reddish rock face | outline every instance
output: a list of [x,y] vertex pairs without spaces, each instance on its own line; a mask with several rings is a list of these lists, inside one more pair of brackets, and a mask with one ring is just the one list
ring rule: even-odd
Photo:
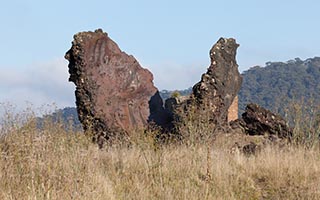
[[[153,84],[153,75],[146,69],[142,68],[136,59],[132,56],[125,53],[120,50],[117,44],[108,37],[107,33],[103,33],[101,29],[94,32],[82,32],[75,35],[71,49],[67,52],[65,57],[69,62],[70,81],[74,82],[76,86],[76,102],[79,118],[83,125],[85,130],[89,130],[94,132],[98,140],[102,138],[107,139],[120,133],[127,134],[134,130],[144,128],[147,124],[153,111],[149,111],[151,102],[153,110],[162,110],[162,100],[159,95],[157,89]],[[156,101],[150,102],[151,98]]]

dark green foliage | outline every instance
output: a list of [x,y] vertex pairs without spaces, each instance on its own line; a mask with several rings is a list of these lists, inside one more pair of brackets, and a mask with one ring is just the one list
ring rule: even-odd
[[285,63],[281,62],[268,62],[265,67],[256,66],[242,73],[243,79],[243,83],[239,95],[239,113],[243,113],[245,106],[249,103],[256,103],[272,111],[284,115],[287,107],[288,103],[293,101],[300,102],[312,99],[314,100],[314,104],[320,104],[320,57],[317,57],[303,61],[298,58],[289,61]]

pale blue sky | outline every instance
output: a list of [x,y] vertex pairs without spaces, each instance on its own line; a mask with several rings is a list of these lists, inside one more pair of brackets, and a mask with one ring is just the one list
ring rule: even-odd
[[112,39],[117,42],[122,50],[135,56],[142,66],[153,72],[156,86],[160,89],[181,89],[189,87],[199,80],[201,75],[209,64],[208,51],[220,37],[234,37],[240,45],[237,56],[240,71],[246,70],[255,65],[261,65],[269,61],[285,61],[298,57],[304,59],[320,55],[320,30],[319,26],[320,12],[320,1],[312,0],[277,0],[260,1],[256,0],[194,1],[175,1],[171,0],[153,1],[142,0],[130,1],[100,1],[96,0],[86,1],[67,1],[57,0],[53,1],[37,0],[2,0],[0,10],[0,56],[0,102],[9,101],[19,104],[25,101],[30,101],[37,105],[50,102],[56,102],[59,107],[74,105],[74,87],[72,83],[68,83],[67,63],[63,58],[65,52],[70,48],[73,35],[80,31],[93,30],[100,28],[107,32]]

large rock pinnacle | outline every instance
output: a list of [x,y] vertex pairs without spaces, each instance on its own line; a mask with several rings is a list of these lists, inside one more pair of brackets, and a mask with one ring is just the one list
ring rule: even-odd
[[[76,103],[80,121],[81,121],[85,130],[93,133],[98,141],[102,139],[108,139],[114,136],[118,137],[124,134],[128,134],[135,130],[145,128],[149,120],[157,114],[153,113],[162,111],[162,100],[159,95],[157,89],[153,84],[153,75],[146,69],[142,68],[136,59],[132,56],[122,52],[116,43],[108,37],[107,33],[103,33],[101,29],[94,32],[81,32],[75,35],[71,49],[66,53],[65,57],[69,62],[69,70],[70,76],[69,81],[73,81],[76,86]],[[149,110],[151,105],[153,110]]]
[[238,66],[236,62],[236,51],[239,45],[236,43],[235,39],[220,38],[210,51],[211,64],[208,68],[206,73],[203,74],[200,81],[194,85],[192,94],[191,94],[190,98],[182,101],[174,101],[169,98],[167,105],[173,104],[171,102],[177,102],[176,105],[167,106],[167,109],[172,110],[175,119],[178,119],[178,124],[176,121],[176,126],[178,130],[185,129],[180,125],[185,126],[186,120],[190,122],[190,116],[196,116],[197,120],[203,123],[210,123],[216,125],[226,125],[228,121],[227,117],[228,115],[228,110],[238,93],[242,83],[242,78],[238,70]]
[[227,121],[227,112],[234,99],[238,93],[240,89],[242,82],[242,78],[238,70],[238,66],[236,60],[236,51],[239,46],[233,38],[228,39],[224,38],[220,38],[210,51],[211,63],[206,73],[201,76],[201,81],[196,84],[193,88],[193,93],[194,97],[199,104],[209,106],[212,110],[213,114],[215,118],[223,121]]

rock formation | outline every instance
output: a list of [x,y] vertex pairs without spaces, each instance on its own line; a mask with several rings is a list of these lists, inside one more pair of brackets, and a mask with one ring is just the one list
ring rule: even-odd
[[242,78],[238,70],[238,66],[236,60],[236,51],[239,46],[233,38],[228,39],[224,38],[220,38],[210,51],[211,64],[208,69],[206,73],[202,75],[201,81],[193,87],[193,93],[195,100],[202,106],[209,106],[212,110],[213,115],[215,120],[220,120],[223,122],[227,122],[227,112],[232,103],[234,99],[237,95],[240,89],[242,82]]
[[256,104],[251,103],[247,105],[245,112],[242,114],[242,118],[230,124],[235,128],[241,126],[247,134],[252,135],[267,135],[282,138],[290,138],[292,136],[293,132],[282,117]]
[[[206,73],[202,75],[201,79],[198,83],[194,85],[192,94],[189,98],[182,101],[176,98],[176,100],[168,99],[166,103],[166,108],[170,110],[175,114],[174,118],[180,122],[175,122],[177,126],[181,126],[181,122],[186,119],[189,120],[188,115],[198,116],[195,118],[206,118],[199,121],[207,121],[203,123],[217,124],[222,125],[226,125],[228,121],[228,110],[237,95],[242,83],[242,78],[238,70],[238,66],[236,62],[236,51],[239,45],[236,43],[235,39],[220,38],[210,51],[211,64]],[[181,127],[177,128],[181,131]],[[186,124],[183,121],[182,124]]]
[[[212,135],[218,126],[217,134],[224,134],[227,132],[238,135],[239,140],[246,135],[247,140],[251,142],[242,144],[241,148],[247,152],[251,152],[253,145],[250,136],[263,136],[263,141],[278,141],[278,139],[289,138],[292,134],[292,130],[287,126],[285,121],[279,116],[255,104],[249,104],[241,119],[237,120],[238,102],[237,95],[241,87],[242,79],[238,71],[238,66],[235,58],[238,45],[234,39],[230,39],[220,38],[210,51],[211,63],[206,73],[202,75],[200,82],[193,87],[193,91],[190,97],[177,97],[171,98],[166,101],[166,108],[174,115],[176,131],[180,134],[188,134],[190,127],[194,130],[198,130],[205,126],[210,129],[213,128],[213,130],[201,130],[198,134],[205,132]],[[231,130],[228,123],[231,122]]]
[[220,143],[223,142],[227,148],[231,146],[230,150],[231,149],[235,148],[246,155],[250,155],[258,152],[263,148],[270,145],[277,146],[281,148],[287,145],[291,141],[293,134],[293,130],[288,126],[286,122],[282,117],[267,110],[256,104],[252,104],[247,105],[245,113],[242,114],[242,118],[234,121],[230,122],[231,129],[228,129],[228,134],[220,134],[218,138]]
[[[194,85],[191,96],[179,96],[170,98],[166,101],[164,110],[162,100],[157,89],[153,84],[153,76],[148,70],[141,67],[135,58],[121,51],[116,43],[100,30],[93,32],[82,32],[75,35],[71,49],[67,52],[65,57],[69,62],[70,80],[76,85],[76,102],[79,118],[85,131],[93,134],[93,139],[101,145],[112,137],[122,140],[124,136],[130,135],[134,130],[149,128],[152,121],[163,129],[165,133],[171,132],[183,139],[183,133],[196,135],[200,140],[213,134],[218,126],[222,136],[226,131],[236,138],[246,137],[244,143],[236,142],[236,146],[244,149],[242,151],[252,153],[258,145],[253,144],[250,137],[262,137],[267,139],[272,138],[288,138],[292,135],[292,131],[281,117],[255,104],[249,104],[241,119],[232,121],[229,127],[229,122],[237,118],[237,95],[240,89],[242,81],[236,61],[236,51],[239,46],[234,39],[220,38],[210,51],[211,64],[198,83]],[[191,128],[194,133],[190,133]]]
[[96,140],[101,143],[105,139],[112,137],[118,137],[122,135],[127,134],[137,129],[141,129],[145,128],[150,120],[154,120],[158,123],[164,123],[160,115],[165,115],[162,101],[157,89],[153,84],[153,75],[146,69],[142,68],[138,62],[134,57],[123,52],[114,41],[110,39],[106,33],[99,29],[94,32],[81,32],[75,35],[71,49],[66,53],[65,57],[69,62],[69,70],[70,76],[69,81],[73,81],[76,86],[76,102],[79,118],[85,130],[94,133]]

